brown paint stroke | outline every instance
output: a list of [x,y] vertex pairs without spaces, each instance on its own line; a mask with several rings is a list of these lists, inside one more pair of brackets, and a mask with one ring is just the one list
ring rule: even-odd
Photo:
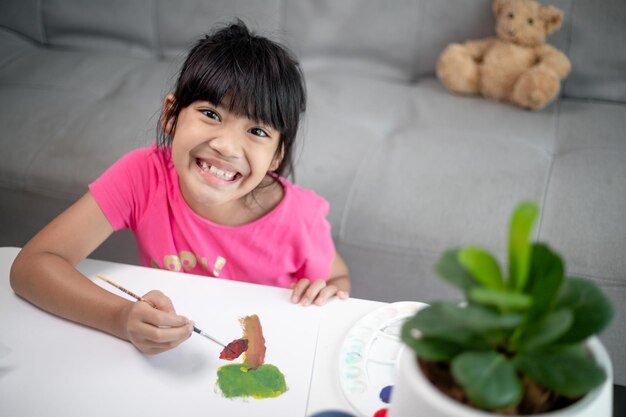
[[239,319],[243,330],[243,339],[248,339],[248,347],[243,356],[243,362],[254,370],[264,363],[266,350],[265,341],[259,317],[255,314]]

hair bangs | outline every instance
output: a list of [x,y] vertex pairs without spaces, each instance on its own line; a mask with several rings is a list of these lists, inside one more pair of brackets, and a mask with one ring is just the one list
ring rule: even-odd
[[[263,46],[263,38],[243,41],[233,40],[230,44],[214,45],[206,45],[206,52],[192,55],[181,75],[178,86],[180,91],[175,95],[179,98],[181,107],[185,107],[196,101],[207,101],[217,106],[223,106],[233,113],[272,127],[283,134],[304,110],[303,86],[298,85],[299,74],[289,74],[294,69],[279,64],[280,60],[276,57],[271,49]],[[253,40],[259,44],[253,46]]]

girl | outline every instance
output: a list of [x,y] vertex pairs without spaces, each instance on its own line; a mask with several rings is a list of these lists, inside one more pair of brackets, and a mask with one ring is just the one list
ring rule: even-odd
[[159,268],[291,288],[293,303],[321,305],[331,297],[347,298],[351,288],[347,266],[335,251],[327,219],[328,203],[312,192],[299,188],[285,179],[292,166],[292,151],[300,116],[305,107],[305,85],[298,64],[285,49],[270,40],[251,34],[243,23],[239,21],[200,40],[191,50],[180,72],[175,91],[164,99],[157,145],[128,153],[90,185],[87,193],[28,242],[15,260],[11,272],[11,285],[16,293],[45,310],[128,340],[144,353],[158,353],[175,347],[192,335],[193,323],[176,313],[170,299],[159,291],[151,291],[144,296],[158,307],[152,309],[147,303],[131,302],[99,287],[76,270],[74,266],[86,257],[116,230],[129,228],[135,233],[142,264]]

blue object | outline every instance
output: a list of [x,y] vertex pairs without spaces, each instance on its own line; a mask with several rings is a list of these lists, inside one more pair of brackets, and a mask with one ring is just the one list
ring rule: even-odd
[[394,386],[390,385],[385,387],[381,390],[381,391],[379,395],[380,399],[385,403],[389,403],[393,387]]
[[331,410],[325,410],[327,411],[322,411],[309,416],[310,417],[357,417],[356,415],[348,413],[343,411]]

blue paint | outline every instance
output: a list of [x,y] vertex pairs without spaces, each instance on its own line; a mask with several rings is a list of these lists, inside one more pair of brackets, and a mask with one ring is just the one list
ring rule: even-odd
[[308,417],[357,417],[356,415],[341,411],[333,410],[328,410],[326,411],[322,411],[314,414]]
[[379,395],[380,399],[385,403],[389,403],[390,401],[393,386],[389,385],[389,386],[384,387],[381,391]]

